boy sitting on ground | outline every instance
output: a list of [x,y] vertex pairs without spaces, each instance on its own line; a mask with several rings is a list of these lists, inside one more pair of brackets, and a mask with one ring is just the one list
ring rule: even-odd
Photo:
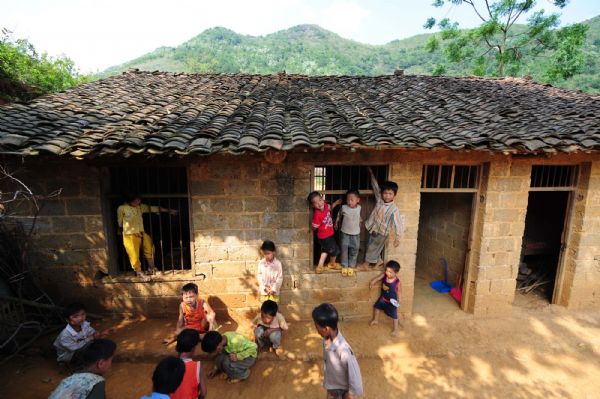
[[256,342],[260,351],[265,350],[272,346],[273,350],[277,356],[281,356],[283,353],[281,346],[280,348],[282,333],[288,329],[287,323],[283,315],[278,312],[278,305],[275,301],[267,300],[261,305],[261,313],[253,321],[254,331]]
[[176,327],[175,333],[162,341],[165,344],[169,344],[175,341],[178,334],[183,330],[187,328],[193,329],[197,331],[202,335],[209,331],[217,329],[215,317],[215,313],[208,303],[198,297],[198,286],[193,283],[187,283],[182,288],[182,301],[179,307],[179,315]]
[[250,374],[250,367],[255,364],[257,357],[257,344],[251,341],[243,335],[236,332],[226,332],[222,334],[216,331],[210,331],[204,337],[201,342],[201,347],[204,352],[211,354],[216,355],[214,368],[208,375],[208,379],[212,378],[221,372],[224,372],[223,376],[230,383],[236,383],[248,378]]
[[315,191],[309,194],[307,199],[309,203],[313,208],[312,228],[316,230],[318,239],[321,249],[321,253],[318,265],[315,270],[318,275],[325,271],[324,264],[328,255],[330,258],[328,268],[332,270],[341,270],[342,266],[336,263],[336,259],[340,252],[340,250],[334,236],[334,229],[331,211],[342,202],[338,200],[331,205],[325,202],[323,198],[319,192]]
[[105,381],[103,376],[111,367],[114,354],[116,350],[116,345],[113,341],[105,339],[99,339],[94,341],[87,346],[83,352],[82,357],[84,367],[82,371],[74,374],[62,380],[56,389],[50,394],[49,399],[79,398],[86,399],[105,399]]
[[56,338],[53,344],[57,353],[57,362],[68,364],[76,369],[82,367],[82,359],[81,357],[83,349],[96,339],[105,338],[110,332],[110,330],[105,330],[101,332],[97,332],[86,319],[87,315],[84,306],[80,303],[72,303],[63,310],[63,316],[68,324]]

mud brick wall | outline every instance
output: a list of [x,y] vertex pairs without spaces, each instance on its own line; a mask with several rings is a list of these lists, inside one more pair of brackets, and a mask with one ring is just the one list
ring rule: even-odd
[[422,193],[421,198],[421,207],[419,225],[417,254],[416,273],[431,280],[442,280],[444,276],[443,269],[439,257],[444,257],[448,263],[448,279],[453,286],[464,269],[467,244],[471,220],[472,194]]

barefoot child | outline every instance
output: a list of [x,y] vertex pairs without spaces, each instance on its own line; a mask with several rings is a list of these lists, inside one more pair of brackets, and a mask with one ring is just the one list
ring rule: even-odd
[[53,344],[57,353],[57,361],[60,363],[66,363],[71,365],[75,368],[81,367],[81,357],[83,349],[96,339],[103,338],[109,335],[110,329],[98,332],[94,329],[86,319],[87,315],[84,306],[80,303],[72,303],[63,310],[63,316],[68,324],[57,337]]
[[203,372],[200,361],[193,361],[192,358],[195,352],[197,346],[200,342],[200,336],[197,330],[190,329],[184,329],[177,337],[176,349],[179,354],[180,359],[182,359],[185,365],[185,373],[182,382],[174,393],[170,395],[170,399],[201,399],[206,398],[207,390]]
[[257,345],[259,350],[267,349],[271,346],[277,356],[281,356],[283,352],[280,346],[283,331],[287,331],[288,327],[287,323],[283,315],[278,312],[278,307],[277,303],[271,300],[267,300],[261,304],[261,313],[251,322],[255,327],[254,332]]
[[106,374],[112,365],[112,360],[116,349],[116,345],[113,341],[105,339],[97,339],[84,349],[82,356],[84,369],[82,371],[74,374],[62,380],[58,386],[49,397],[49,399],[80,398],[90,399],[95,398],[105,398],[105,381],[103,375]]
[[324,303],[313,309],[312,316],[317,331],[323,339],[324,379],[324,386],[327,391],[327,399],[353,399],[363,394],[363,388],[360,370],[357,360],[351,348],[338,329],[338,313],[334,306],[330,304]]
[[370,167],[369,171],[371,178],[371,184],[376,201],[376,205],[365,223],[365,226],[370,235],[365,256],[365,261],[360,268],[363,270],[368,270],[369,266],[374,267],[381,262],[381,254],[391,230],[395,232],[395,239],[393,244],[396,248],[400,243],[400,237],[404,229],[403,220],[399,210],[394,202],[395,195],[397,194],[398,186],[395,182],[387,181],[383,182],[380,188],[374,175]]
[[312,221],[312,226],[317,232],[317,236],[321,249],[321,253],[318,265],[314,271],[318,274],[325,272],[324,263],[328,255],[331,257],[327,268],[334,270],[341,270],[342,266],[336,263],[336,258],[339,254],[340,250],[334,236],[333,220],[330,211],[340,204],[340,200],[335,201],[331,206],[325,202],[323,198],[319,192],[314,191],[309,194],[307,199],[309,203],[314,209]]
[[276,249],[275,244],[271,241],[265,240],[261,246],[261,252],[263,256],[258,265],[258,269],[257,278],[259,285],[260,300],[263,302],[267,300],[278,302],[280,290],[283,279],[282,266],[280,261],[276,257]]
[[356,266],[358,253],[360,246],[360,234],[361,212],[360,199],[358,190],[349,190],[346,194],[346,204],[342,206],[341,210],[338,214],[336,222],[336,229],[339,229],[341,220],[341,237],[340,239],[341,253],[342,276],[353,276]]
[[391,260],[386,265],[385,272],[372,279],[369,284],[370,290],[378,281],[382,281],[381,286],[381,294],[374,306],[372,319],[369,325],[374,325],[378,323],[379,312],[383,310],[385,314],[393,320],[393,329],[391,333],[392,336],[396,336],[398,332],[398,321],[397,308],[399,304],[401,296],[401,286],[400,281],[396,274],[400,271],[400,266],[398,262]]
[[204,352],[211,354],[216,355],[214,368],[208,375],[208,379],[212,378],[221,372],[224,372],[224,378],[228,379],[228,383],[236,383],[248,378],[250,374],[250,368],[255,364],[257,357],[257,344],[251,341],[243,335],[236,332],[226,332],[222,334],[216,331],[210,331],[204,337],[201,342],[201,347]]
[[178,334],[187,327],[195,330],[202,334],[216,329],[215,313],[208,303],[198,297],[198,286],[193,283],[187,283],[182,288],[182,301],[179,307],[179,315],[176,327],[175,333],[171,336],[162,341],[165,344],[169,344],[175,341]]

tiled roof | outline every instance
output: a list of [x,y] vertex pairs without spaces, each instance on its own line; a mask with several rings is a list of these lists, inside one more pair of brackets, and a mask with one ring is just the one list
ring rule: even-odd
[[56,94],[42,97],[30,103],[0,107],[0,152],[28,154],[48,153],[81,156],[112,154],[208,154],[222,152],[264,151],[270,148],[286,150],[299,147],[319,147],[324,145],[417,148],[441,147],[456,150],[464,149],[520,152],[600,150],[600,97],[536,84],[524,79],[494,79],[393,75],[373,77],[279,75],[215,74],[180,74],[132,71]]

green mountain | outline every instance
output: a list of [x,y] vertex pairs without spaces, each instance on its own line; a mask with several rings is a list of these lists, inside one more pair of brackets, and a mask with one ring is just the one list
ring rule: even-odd
[[[406,73],[430,75],[436,64],[443,63],[447,64],[447,75],[468,75],[471,73],[462,65],[444,63],[442,52],[430,53],[424,47],[431,34],[423,34],[381,45],[370,45],[343,38],[316,25],[299,25],[294,27],[263,36],[240,35],[228,29],[219,27],[209,29],[177,47],[161,47],[150,53],[120,65],[111,67],[98,76],[103,77],[116,74],[131,68],[151,71],[156,70],[175,72],[206,72],[271,74],[283,70],[290,74],[327,75],[378,75],[391,73],[397,69],[404,69]],[[584,73],[557,85],[600,93],[600,15],[585,22],[589,27],[586,49],[588,60]],[[542,81],[540,61],[532,61],[524,74],[532,75],[537,80]]]

